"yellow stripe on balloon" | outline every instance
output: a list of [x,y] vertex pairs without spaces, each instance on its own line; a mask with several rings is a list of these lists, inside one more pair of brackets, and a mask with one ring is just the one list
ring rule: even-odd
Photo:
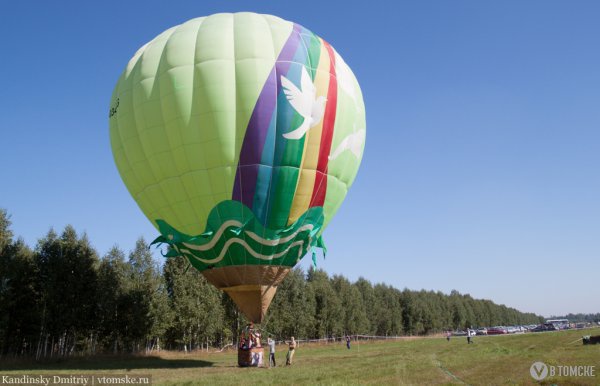
[[[288,225],[293,224],[301,215],[307,211],[310,206],[310,201],[315,182],[317,165],[318,163],[323,125],[323,119],[319,123],[311,128],[306,134],[305,143],[302,160],[300,167],[300,174],[288,220]],[[324,44],[321,44],[321,49],[319,62],[315,76],[314,83],[316,90],[316,97],[323,96],[327,97],[330,76],[329,71],[330,60],[328,52]]]

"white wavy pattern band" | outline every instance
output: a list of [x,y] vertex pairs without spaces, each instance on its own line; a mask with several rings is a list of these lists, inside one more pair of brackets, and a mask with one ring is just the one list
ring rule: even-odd
[[[191,250],[202,252],[207,251],[214,247],[228,227],[243,227],[242,223],[236,220],[228,220],[222,224],[211,240],[207,244],[197,245],[183,242],[182,244],[189,249],[173,247],[180,253],[206,264],[215,264],[221,261],[232,244],[239,244],[245,248],[250,254],[256,258],[269,261],[280,258],[288,253],[289,250],[299,245],[298,256],[299,260],[302,256],[302,252],[304,248],[305,240],[299,240],[292,243],[283,251],[272,255],[265,255],[256,251],[244,240],[238,237],[231,238],[225,244],[216,258],[212,259],[204,259],[195,255]],[[244,231],[250,238],[263,245],[273,247],[286,243],[296,237],[298,233],[308,230],[311,231],[315,228],[313,224],[306,224],[297,229],[296,231],[289,235],[279,239],[266,239],[250,231]],[[311,245],[312,237],[310,234],[306,244]]]

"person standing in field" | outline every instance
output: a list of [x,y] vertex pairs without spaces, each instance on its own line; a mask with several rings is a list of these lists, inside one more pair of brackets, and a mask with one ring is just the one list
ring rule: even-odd
[[268,342],[269,350],[269,367],[276,367],[275,354],[275,341],[269,337],[268,336],[267,344]]
[[346,339],[346,343],[347,349],[350,349],[351,347],[351,340],[349,336],[347,334]]
[[472,342],[472,331],[471,329],[467,329],[467,340],[468,344],[471,344]]
[[286,365],[291,365],[293,360],[293,357],[295,352],[296,346],[296,342],[294,337],[292,335],[291,340],[289,343],[289,348],[286,359]]

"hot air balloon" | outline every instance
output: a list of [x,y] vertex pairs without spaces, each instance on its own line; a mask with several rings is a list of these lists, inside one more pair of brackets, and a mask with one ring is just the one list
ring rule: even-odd
[[127,65],[114,88],[109,109],[110,139],[115,162],[126,187],[144,213],[160,232],[156,242],[170,245],[168,256],[183,256],[214,285],[227,293],[247,318],[254,323],[262,322],[278,285],[307,252],[323,246],[322,233],[340,206],[358,171],[365,142],[365,110],[360,88],[351,70],[331,45],[304,27],[274,16],[250,13],[235,13],[196,18],[165,31],[139,49]]

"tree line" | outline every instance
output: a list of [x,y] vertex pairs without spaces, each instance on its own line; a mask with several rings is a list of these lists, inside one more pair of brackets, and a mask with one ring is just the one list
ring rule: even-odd
[[560,316],[553,315],[547,319],[567,319],[571,322],[597,323],[600,323],[600,313],[591,313],[587,314],[581,313],[574,314],[570,312],[569,314]]
[[[212,286],[182,258],[170,258],[161,266],[154,260],[146,242],[140,238],[128,254],[114,246],[106,255],[99,257],[86,235],[80,235],[69,225],[59,234],[52,229],[31,248],[12,234],[10,218],[5,210],[0,209],[0,356],[29,356],[38,358],[103,353],[134,353],[161,349],[190,350],[225,346],[236,342],[241,327],[247,322],[227,295]],[[374,284],[363,278],[353,282],[340,275],[329,276],[324,270],[295,268],[279,287],[262,328],[278,340],[291,337],[318,338],[356,334],[385,336],[421,335],[468,327],[538,323],[542,317],[452,291],[449,295],[440,292],[401,290],[382,283]]]

